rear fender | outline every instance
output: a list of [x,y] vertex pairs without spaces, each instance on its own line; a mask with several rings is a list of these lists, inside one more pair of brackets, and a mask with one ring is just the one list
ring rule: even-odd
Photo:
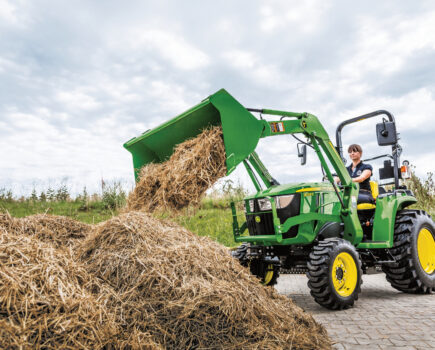
[[393,245],[394,228],[397,212],[408,206],[416,203],[417,201],[415,197],[411,196],[404,192],[397,191],[393,194],[389,194],[377,197],[375,215],[373,226],[373,242],[387,242],[387,248],[391,248]]

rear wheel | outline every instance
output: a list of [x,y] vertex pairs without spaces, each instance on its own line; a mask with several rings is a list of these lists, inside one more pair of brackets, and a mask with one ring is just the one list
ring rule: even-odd
[[389,250],[396,262],[384,264],[382,268],[386,274],[386,278],[394,288],[403,292],[412,293],[430,293],[435,290],[435,225],[430,216],[423,211],[415,210],[401,210],[397,215],[395,224],[394,241],[393,247]]
[[361,281],[362,271],[359,256],[354,246],[349,242],[343,239],[337,238],[331,238],[320,242],[313,249],[309,256],[307,277],[309,278],[308,285],[312,295],[317,303],[329,309],[337,310],[345,309],[351,307],[358,298],[358,295],[361,290]]

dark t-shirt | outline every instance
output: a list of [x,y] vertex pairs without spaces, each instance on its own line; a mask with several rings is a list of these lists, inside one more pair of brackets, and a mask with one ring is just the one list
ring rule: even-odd
[[[367,164],[364,164],[361,160],[360,164],[359,162],[353,171],[352,170],[352,163],[351,165],[347,167],[347,169],[351,178],[354,178],[360,176],[364,170],[370,170],[372,174],[373,173],[373,169],[371,165]],[[365,180],[364,181],[359,183],[360,189],[363,190],[370,191],[371,193],[370,181],[370,177]]]

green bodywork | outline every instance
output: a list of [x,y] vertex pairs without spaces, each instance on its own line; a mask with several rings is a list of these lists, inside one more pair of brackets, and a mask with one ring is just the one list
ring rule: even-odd
[[[342,160],[317,117],[308,113],[300,113],[263,109],[261,114],[278,116],[282,119],[274,121],[259,120],[237,101],[226,91],[222,89],[192,108],[163,124],[125,143],[124,147],[132,153],[136,179],[141,167],[152,162],[163,162],[169,158],[177,144],[196,136],[205,128],[217,125],[222,125],[226,157],[227,176],[243,162],[257,191],[255,195],[244,200],[247,208],[249,199],[267,198],[271,203],[274,231],[267,235],[251,236],[246,232],[247,226],[246,222],[239,226],[237,218],[236,205],[232,203],[234,237],[237,242],[251,242],[261,245],[309,244],[313,242],[323,224],[329,222],[342,222],[344,226],[344,238],[359,248],[385,248],[393,246],[394,221],[397,210],[416,202],[415,198],[404,193],[378,198],[373,227],[373,240],[362,242],[363,232],[357,213],[356,203],[359,189],[358,185],[352,181]],[[275,185],[273,179],[255,152],[258,143],[261,138],[285,134],[302,134],[309,139],[324,169],[329,182]],[[282,223],[278,217],[275,200],[276,196],[292,194],[301,193],[300,215],[291,217]],[[294,225],[298,225],[298,234],[292,238],[283,238],[283,233]],[[340,189],[334,184],[332,172],[338,176],[342,185]],[[254,174],[259,175],[265,189]],[[329,168],[327,161],[331,164],[333,169]],[[320,196],[322,205],[318,205]]]
[[[232,203],[233,227],[235,242],[251,242],[258,245],[278,245],[301,244],[309,244],[314,241],[323,225],[329,222],[342,222],[341,211],[341,206],[331,186],[327,187],[324,183],[304,183],[285,186],[278,186],[271,191],[266,190],[244,200],[246,209],[249,214],[258,214],[249,212],[249,200],[261,198],[269,198],[272,204],[272,208],[269,212],[273,214],[274,230],[274,235],[267,234],[260,236],[252,236],[246,235],[247,224],[245,223],[239,226],[235,203]],[[417,202],[416,199],[403,192],[378,198],[376,202],[375,216],[373,224],[373,233],[372,240],[355,244],[358,249],[392,248],[393,244],[394,223],[397,211]],[[301,194],[300,215],[289,218],[282,224],[276,214],[275,196],[298,193],[298,190]],[[299,225],[297,235],[292,238],[283,239],[282,233],[288,231],[293,225]],[[262,211],[261,214],[267,213],[269,211]]]

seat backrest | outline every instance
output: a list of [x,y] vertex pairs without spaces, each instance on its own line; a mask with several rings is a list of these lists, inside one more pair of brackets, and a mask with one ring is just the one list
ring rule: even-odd
[[370,181],[370,185],[373,198],[376,199],[379,194],[379,188],[378,183],[374,181]]

